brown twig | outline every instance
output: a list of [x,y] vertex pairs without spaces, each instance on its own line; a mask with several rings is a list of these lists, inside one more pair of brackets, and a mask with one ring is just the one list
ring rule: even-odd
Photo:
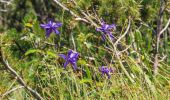
[[7,0],[9,1],[4,0],[0,0],[0,5],[1,3],[4,7],[4,9],[1,9],[0,7],[0,12],[7,12],[8,11],[6,7],[11,4],[12,4],[12,1],[14,0]]
[[24,88],[24,86],[18,86],[20,87],[16,87],[6,92],[0,96],[0,99],[2,99],[7,95],[19,89]]
[[122,53],[127,51],[132,45],[129,45],[129,46],[124,49],[125,50],[119,51],[118,55],[120,55]]
[[117,50],[116,49],[115,45],[113,45],[113,50],[114,48],[115,55],[119,63],[121,68],[130,81],[133,83],[135,82],[131,77],[125,68],[121,60],[120,55],[117,54],[119,54]]
[[156,46],[154,60],[153,71],[154,75],[156,75],[158,70],[159,60],[158,62],[159,49],[160,37],[163,23],[163,18],[164,4],[164,0],[160,0],[160,6],[158,18],[157,23],[157,31],[156,42]]
[[[61,3],[58,0],[52,0],[57,3],[61,7],[65,10],[71,13],[72,16],[74,16],[76,18],[76,20],[81,20],[81,21],[84,21],[85,23],[89,23],[92,24],[93,26],[98,27],[97,24],[88,15],[81,10],[80,10],[81,14],[84,15],[85,18],[82,18],[66,7],[66,6]],[[75,4],[77,3],[74,1]],[[85,18],[86,18],[86,19]]]
[[4,0],[0,0],[0,3],[3,3],[8,5],[12,3],[13,0],[6,1]]
[[114,45],[117,45],[122,38],[127,34],[130,28],[131,24],[131,20],[129,19],[128,27],[127,28],[123,35],[120,36],[117,40]]
[[14,76],[12,77],[16,77],[19,84],[23,86],[24,86],[24,88],[30,92],[37,100],[43,100],[43,99],[38,92],[37,92],[28,86],[26,84],[24,81],[19,75],[9,64],[7,60],[5,60],[5,58],[3,56],[1,46],[0,49],[0,63],[1,61],[2,65],[4,65],[4,66],[8,71],[9,69],[9,73],[12,75]]
[[161,35],[162,34],[165,32],[170,24],[170,17],[166,25],[161,31],[159,34]]
[[80,20],[84,22],[89,23],[88,20],[85,19],[80,17],[74,13],[74,12],[69,9],[64,5],[62,4],[57,0],[52,0],[65,10],[69,12],[70,14],[76,18],[76,20]]
[[76,46],[73,35],[73,32],[71,32],[71,38],[74,50],[75,52],[76,50]]

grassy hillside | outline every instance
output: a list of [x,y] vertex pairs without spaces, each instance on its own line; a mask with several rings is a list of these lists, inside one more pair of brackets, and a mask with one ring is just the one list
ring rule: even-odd
[[31,100],[35,99],[44,100],[112,100],[127,100],[169,100],[170,98],[170,15],[170,0],[12,0],[14,1],[1,0],[0,3],[0,16],[0,81],[0,99],[5,100],[10,100],[14,99],[19,100]]

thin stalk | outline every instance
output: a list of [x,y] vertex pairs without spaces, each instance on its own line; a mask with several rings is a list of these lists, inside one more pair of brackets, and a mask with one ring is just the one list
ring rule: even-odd
[[158,70],[159,60],[158,62],[159,58],[158,60],[159,51],[160,37],[160,36],[162,32],[161,33],[162,28],[163,18],[164,4],[163,6],[164,2],[164,0],[160,0],[160,6],[158,18],[157,23],[157,31],[156,42],[156,46],[154,58],[153,72],[154,75],[156,75]]

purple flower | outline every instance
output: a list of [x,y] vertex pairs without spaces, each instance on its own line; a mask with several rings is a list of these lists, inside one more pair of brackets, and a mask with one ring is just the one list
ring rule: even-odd
[[105,67],[103,66],[99,68],[99,70],[102,74],[102,77],[105,73],[108,77],[109,80],[111,76],[110,74],[113,73],[113,69],[111,68],[107,68],[107,66]]
[[112,25],[107,24],[103,21],[102,20],[101,27],[96,29],[98,30],[96,31],[99,31],[103,33],[102,36],[102,40],[106,40],[106,35],[110,36],[108,37],[111,38],[113,41],[114,35],[113,37],[112,31],[116,29],[116,25],[114,24],[110,24]]
[[53,31],[57,34],[60,34],[60,32],[56,29],[62,26],[63,25],[59,22],[56,23],[51,20],[46,24],[40,24],[40,26],[46,30],[46,37],[49,37],[50,35]]
[[67,55],[61,54],[58,55],[63,58],[65,60],[64,67],[65,69],[66,67],[69,63],[73,66],[74,71],[75,70],[77,69],[77,63],[76,65],[77,61],[78,58],[79,54],[79,53],[72,51],[74,50],[69,50]]

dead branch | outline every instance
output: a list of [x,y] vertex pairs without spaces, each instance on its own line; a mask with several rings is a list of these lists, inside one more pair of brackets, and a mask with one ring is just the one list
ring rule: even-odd
[[57,0],[52,0],[65,10],[69,12],[70,14],[76,18],[76,20],[80,20],[85,22],[88,23],[88,21],[86,19],[82,18],[77,15],[72,11],[66,7],[66,6],[62,4]]
[[[72,16],[74,16],[76,20],[80,20],[90,24],[89,23],[92,24],[93,26],[98,27],[97,24],[85,13],[82,10],[80,11],[82,15],[83,14],[85,18],[82,18],[66,7],[66,6],[60,3],[58,0],[52,0],[57,3],[61,7],[65,10],[71,13]],[[76,4],[75,1],[74,2]],[[86,18],[86,19],[85,19]]]
[[158,70],[159,60],[158,62],[159,49],[160,37],[161,33],[160,35],[162,28],[163,22],[163,18],[164,4],[164,0],[160,0],[160,6],[158,18],[157,23],[157,31],[156,42],[156,46],[154,60],[153,71],[154,75],[156,75]]
[[165,32],[170,24],[170,17],[166,25],[161,31],[159,34],[161,35],[162,34]]
[[37,92],[28,86],[27,85],[21,77],[20,75],[19,77],[19,75],[9,64],[7,60],[5,60],[5,58],[3,56],[1,46],[0,49],[0,63],[1,61],[2,65],[4,65],[4,66],[8,71],[9,69],[9,72],[12,76],[17,78],[18,83],[23,86],[24,86],[24,88],[30,92],[37,100],[43,100],[43,99],[38,92]]
[[115,43],[116,46],[120,40],[127,34],[130,28],[131,22],[129,18],[129,23],[127,28],[123,35],[120,36]]
[[7,95],[19,89],[24,88],[24,86],[18,86],[20,87],[16,87],[6,92],[0,96],[0,99],[2,99]]

